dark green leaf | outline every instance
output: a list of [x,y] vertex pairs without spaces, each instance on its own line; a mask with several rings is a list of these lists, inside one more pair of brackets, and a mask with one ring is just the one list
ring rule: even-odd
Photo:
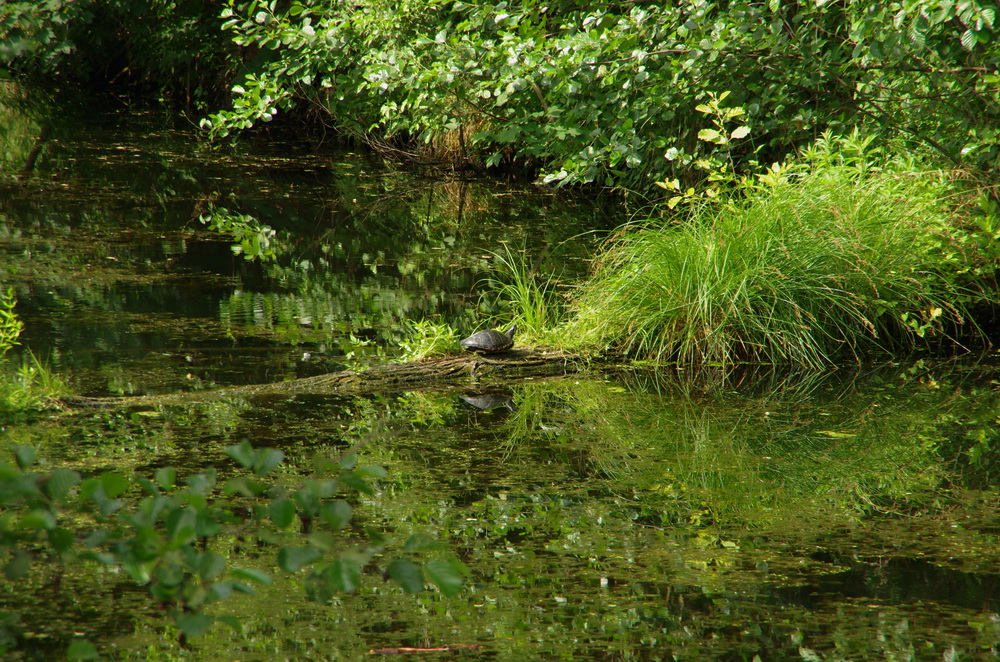
[[128,489],[129,483],[125,477],[116,472],[105,472],[100,477],[100,481],[105,495],[110,499],[112,499],[122,494]]
[[270,575],[260,570],[248,568],[233,568],[231,572],[232,576],[236,578],[244,579],[265,585],[270,585],[272,582]]
[[294,520],[296,513],[295,503],[286,498],[280,498],[271,502],[268,507],[268,513],[271,520],[277,527],[282,528],[288,527]]
[[242,634],[244,630],[242,620],[236,616],[218,616],[217,620],[230,627],[238,633]]
[[225,453],[246,469],[253,468],[255,456],[254,450],[249,441],[244,440],[238,444],[231,446],[225,448]]
[[29,446],[19,444],[14,446],[14,454],[17,465],[22,470],[27,468],[34,464],[36,455],[35,449]]
[[211,581],[216,579],[224,572],[226,565],[225,559],[222,555],[212,551],[208,551],[203,554],[199,564],[199,574],[203,579]]
[[80,483],[81,477],[78,472],[71,470],[59,468],[52,471],[45,486],[45,491],[53,501],[62,501],[72,488]]
[[462,573],[460,570],[460,566],[456,566],[456,562],[450,562],[437,560],[433,560],[426,563],[424,569],[430,579],[446,597],[451,597],[457,594],[461,589],[463,585]]
[[70,548],[74,540],[74,536],[71,530],[63,528],[54,528],[48,531],[48,539],[54,550],[58,552],[63,552]]
[[335,530],[339,530],[348,524],[352,517],[352,507],[346,501],[340,500],[324,503],[321,507],[320,516],[329,526]]
[[284,453],[277,449],[267,448],[257,450],[257,458],[253,465],[255,474],[262,477],[268,474],[281,463],[284,457]]
[[21,518],[20,523],[21,528],[30,529],[42,529],[49,530],[54,529],[57,523],[55,516],[52,512],[42,509],[36,509],[27,513]]
[[432,537],[426,534],[421,533],[417,533],[410,536],[404,545],[404,550],[408,552],[415,552],[436,549],[441,547],[440,543]]
[[322,551],[314,547],[309,546],[305,547],[297,547],[287,546],[281,548],[278,553],[278,565],[287,572],[292,573],[296,572],[305,565],[313,562],[322,557]]
[[361,568],[359,564],[349,559],[339,559],[330,564],[325,573],[329,580],[334,591],[348,593],[353,593],[360,582],[361,574]]
[[179,629],[189,638],[197,637],[207,632],[213,623],[213,617],[205,614],[183,614],[176,619],[176,623]]
[[29,554],[20,550],[14,552],[13,558],[3,567],[4,575],[10,580],[15,581],[25,576],[30,568],[31,558]]
[[406,560],[398,559],[391,562],[388,567],[388,573],[390,577],[404,589],[407,593],[417,593],[423,589],[423,574],[421,569],[417,564]]

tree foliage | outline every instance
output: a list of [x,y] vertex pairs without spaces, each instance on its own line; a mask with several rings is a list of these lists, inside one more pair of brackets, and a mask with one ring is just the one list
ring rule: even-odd
[[345,7],[336,3],[229,2],[225,26],[239,45],[257,50],[244,82],[235,88],[235,106],[204,122],[217,136],[249,126],[299,104],[307,104],[340,130],[360,136],[414,140],[435,147],[457,143],[459,156],[491,166],[510,161],[538,165],[546,182],[620,184],[640,188],[678,172],[721,147],[697,140],[706,125],[694,110],[714,93],[731,93],[730,103],[745,108],[752,135],[733,152],[739,163],[758,158],[776,159],[827,129],[844,130],[859,125],[931,145],[955,163],[967,161],[981,167],[996,162],[997,72],[1000,56],[994,36],[995,9],[980,3],[937,0],[897,3],[710,2],[694,0],[663,6],[646,3],[603,3],[583,9],[575,3],[500,2],[476,4],[445,1],[390,3],[373,0]]
[[79,77],[100,67],[109,79],[124,71],[169,85],[191,85],[191,72],[213,71],[219,83],[239,68],[232,108],[212,115],[203,122],[218,137],[295,110],[386,149],[421,144],[434,155],[490,166],[513,163],[537,168],[548,183],[565,184],[591,182],[640,188],[690,170],[690,165],[719,148],[697,138],[707,126],[695,110],[713,94],[731,93],[730,104],[746,108],[749,133],[732,152],[738,163],[777,159],[828,129],[844,132],[858,125],[932,146],[950,160],[989,169],[998,159],[1000,55],[995,36],[996,8],[979,0],[912,0],[875,4],[856,0],[828,3],[687,0],[661,5],[648,2],[541,3],[534,0],[470,3],[447,0],[363,0],[347,4],[323,0],[229,0],[218,19],[203,3],[11,2],[0,11],[0,54],[18,67],[72,72]]

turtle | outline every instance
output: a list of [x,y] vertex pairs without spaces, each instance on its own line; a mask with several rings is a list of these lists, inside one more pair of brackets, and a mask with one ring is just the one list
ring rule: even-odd
[[482,354],[503,352],[510,349],[513,345],[513,337],[517,329],[517,324],[510,327],[506,332],[502,333],[493,329],[480,331],[460,341],[460,346],[469,351],[474,351]]

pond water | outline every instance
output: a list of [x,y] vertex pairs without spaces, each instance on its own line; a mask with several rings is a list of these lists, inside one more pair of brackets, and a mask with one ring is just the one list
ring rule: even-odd
[[[278,479],[292,484],[314,472],[314,458],[357,454],[361,462],[386,468],[370,493],[351,497],[355,522],[341,534],[345,545],[371,527],[395,541],[420,533],[442,543],[429,558],[462,560],[470,575],[453,598],[433,590],[408,595],[371,568],[354,592],[308,601],[303,571],[290,575],[274,568],[274,540],[237,527],[212,542],[229,563],[273,572],[274,582],[212,604],[207,612],[239,620],[241,632],[218,624],[180,649],[172,622],[136,581],[94,565],[37,562],[28,576],[0,587],[0,647],[12,659],[54,659],[75,639],[86,638],[108,659],[373,660],[409,646],[420,659],[503,660],[975,660],[1000,658],[999,374],[996,353],[973,360],[921,359],[814,374],[745,367],[721,375],[625,370],[511,382],[490,409],[476,408],[477,386],[358,396],[322,394],[208,397],[182,404],[69,411],[3,427],[4,454],[17,444],[34,446],[45,467],[150,478],[163,467],[176,467],[183,478],[214,468],[222,478],[240,472],[226,448],[244,441],[285,452]],[[527,185],[410,168],[273,134],[231,149],[207,147],[190,127],[155,114],[60,110],[60,119],[12,105],[2,108],[9,148],[0,180],[0,275],[17,294],[23,344],[88,396],[158,394],[279,381],[390,360],[417,320],[444,322],[469,333],[500,308],[479,287],[504,245],[539,271],[573,283],[608,229],[623,221],[612,208]],[[232,250],[259,251],[262,236],[273,254],[250,260]],[[222,234],[201,221],[208,214],[230,223]]]

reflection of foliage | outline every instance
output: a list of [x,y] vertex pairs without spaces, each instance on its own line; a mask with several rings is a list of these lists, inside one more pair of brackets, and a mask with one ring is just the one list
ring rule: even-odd
[[241,255],[249,261],[259,259],[266,262],[273,261],[277,258],[276,250],[272,243],[276,233],[270,226],[262,224],[252,216],[245,214],[235,214],[224,208],[218,207],[201,216],[199,220],[211,230],[217,232],[231,235],[235,243],[231,247],[234,255]]
[[[263,480],[253,473],[254,459],[234,477],[274,487],[275,517],[282,522],[296,487],[317,478],[312,457],[342,456],[351,447],[389,470],[375,490],[350,504],[368,519],[340,530],[354,540],[362,537],[362,524],[433,547],[426,535],[431,530],[468,565],[475,578],[467,593],[445,602],[439,593],[408,597],[378,588],[351,596],[352,609],[337,610],[338,631],[316,627],[330,612],[312,608],[290,587],[256,585],[259,598],[215,602],[211,614],[233,616],[246,626],[239,636],[217,627],[198,640],[199,649],[224,652],[234,645],[280,646],[273,632],[307,651],[323,644],[360,655],[377,645],[413,646],[415,631],[427,641],[477,641],[487,634],[505,639],[496,659],[583,658],[595,650],[634,651],[676,646],[698,660],[737,650],[828,650],[836,638],[843,651],[895,650],[926,630],[914,616],[912,631],[876,641],[880,624],[851,621],[852,600],[836,593],[842,581],[847,595],[863,595],[866,605],[879,604],[887,624],[905,617],[912,604],[884,600],[882,585],[907,586],[907,564],[923,558],[911,572],[940,575],[941,582],[972,582],[999,561],[990,531],[996,497],[987,491],[971,500],[946,488],[966,475],[966,452],[978,442],[966,436],[995,420],[997,398],[989,390],[989,376],[947,374],[947,366],[921,363],[904,369],[793,376],[747,374],[735,387],[688,385],[686,391],[660,373],[635,374],[632,382],[580,378],[532,381],[511,386],[517,409],[482,412],[462,407],[455,392],[340,398],[319,396],[165,409],[152,416],[89,416],[66,427],[82,428],[47,446],[46,456],[73,460],[73,469],[94,477],[127,465],[138,475],[154,474],[165,458],[185,475],[203,472],[205,463],[224,466],[223,448],[244,438],[283,449],[287,459]],[[247,540],[214,539],[211,548],[231,565],[269,572]],[[288,564],[313,554],[295,532],[296,519],[286,528],[275,527],[267,547],[291,545]],[[266,500],[235,494],[229,498],[273,524]],[[793,597],[820,581],[827,590],[823,603],[804,606]],[[960,630],[969,641],[993,642],[996,629]],[[306,517],[314,526],[327,526],[319,509]],[[761,624],[755,635],[744,634],[746,621]],[[781,619],[769,613],[780,604]]]

